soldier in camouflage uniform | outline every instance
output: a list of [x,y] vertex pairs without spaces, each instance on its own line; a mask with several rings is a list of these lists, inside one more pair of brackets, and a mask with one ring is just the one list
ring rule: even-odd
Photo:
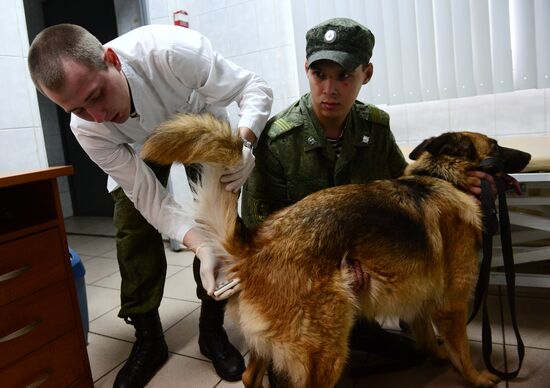
[[[255,168],[244,187],[242,203],[242,215],[247,227],[252,228],[259,224],[272,212],[292,204],[316,191],[333,186],[354,183],[364,183],[377,179],[396,178],[403,174],[406,162],[391,133],[388,114],[372,105],[362,103],[356,100],[362,86],[368,83],[373,73],[373,66],[370,61],[374,44],[374,37],[370,30],[350,19],[337,18],[329,20],[314,27],[307,32],[306,62],[305,67],[311,90],[288,108],[269,120],[258,142]],[[352,347],[378,354],[384,359],[383,364],[376,367],[380,370],[394,370],[422,360],[418,355],[411,340],[403,336],[386,332],[377,323],[360,320],[354,329],[351,341]],[[276,385],[284,386],[279,377]]]
[[261,136],[257,146],[259,150],[254,171],[246,183],[243,194],[243,217],[248,227],[254,227],[264,220],[266,216],[274,211],[294,203],[318,190],[338,185],[353,183],[364,183],[377,179],[395,178],[400,176],[406,166],[406,162],[390,131],[388,114],[372,105],[355,102],[348,115],[341,139],[341,148],[339,152],[332,145],[312,108],[312,97],[309,92],[294,104],[268,121],[264,136]]
[[356,98],[362,86],[369,82],[374,69],[370,61],[375,38],[368,29],[350,19],[330,19],[307,32],[307,59],[305,67],[310,84],[311,92],[306,94],[297,102],[268,121],[266,128],[259,140],[255,169],[244,187],[242,212],[246,225],[253,228],[272,212],[296,202],[315,191],[337,185],[352,183],[365,183],[373,180],[399,177],[406,166],[406,162],[391,133],[388,114],[372,105],[359,102]]

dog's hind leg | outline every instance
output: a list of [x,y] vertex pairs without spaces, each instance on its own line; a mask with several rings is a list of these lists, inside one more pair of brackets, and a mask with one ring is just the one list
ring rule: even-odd
[[335,386],[341,375],[345,366],[348,356],[348,351],[347,347],[348,341],[343,341],[344,346],[334,345],[330,350],[319,353],[312,356],[309,368],[309,375],[305,386],[308,388],[331,388]]
[[466,331],[467,317],[467,304],[460,302],[455,302],[452,307],[437,311],[434,315],[434,322],[438,331],[442,337],[450,359],[455,368],[469,381],[476,386],[487,387],[493,386],[499,381],[498,377],[486,370],[480,372],[474,367],[472,363],[469,344]]
[[243,384],[246,388],[262,388],[262,381],[266,371],[267,364],[265,359],[261,357],[251,348],[250,354],[250,358],[246,369],[242,376],[242,380]]
[[446,360],[450,359],[445,347],[439,344],[436,338],[431,318],[423,316],[421,317],[416,317],[411,324],[412,333],[417,343],[419,348],[429,354],[431,354],[440,359]]

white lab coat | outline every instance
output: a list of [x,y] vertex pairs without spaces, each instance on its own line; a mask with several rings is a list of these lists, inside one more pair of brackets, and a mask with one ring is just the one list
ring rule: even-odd
[[111,191],[120,186],[149,223],[162,233],[179,242],[195,223],[185,211],[185,204],[180,205],[162,185],[139,156],[139,149],[157,125],[179,112],[197,112],[209,111],[219,116],[225,114],[225,107],[235,101],[240,109],[238,126],[248,127],[259,137],[269,116],[272,102],[272,91],[265,82],[255,74],[230,62],[213,50],[208,39],[197,32],[179,26],[161,25],[148,25],[129,32],[104,45],[113,49],[122,63],[122,70],[128,81],[138,118],[129,118],[124,124],[88,122],[72,114],[70,126],[79,143],[92,160],[109,175],[107,189]]

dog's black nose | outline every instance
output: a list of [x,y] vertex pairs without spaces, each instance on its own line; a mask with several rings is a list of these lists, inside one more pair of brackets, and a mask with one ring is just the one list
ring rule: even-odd
[[529,153],[525,152],[515,149],[504,147],[499,147],[499,152],[501,157],[504,162],[504,171],[507,173],[516,173],[522,171],[528,164],[531,159],[531,155]]

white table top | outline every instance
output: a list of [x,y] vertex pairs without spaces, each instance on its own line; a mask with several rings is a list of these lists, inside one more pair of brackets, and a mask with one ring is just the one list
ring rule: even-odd
[[509,174],[513,177],[519,182],[550,182],[550,172],[545,172],[543,173],[525,173]]

